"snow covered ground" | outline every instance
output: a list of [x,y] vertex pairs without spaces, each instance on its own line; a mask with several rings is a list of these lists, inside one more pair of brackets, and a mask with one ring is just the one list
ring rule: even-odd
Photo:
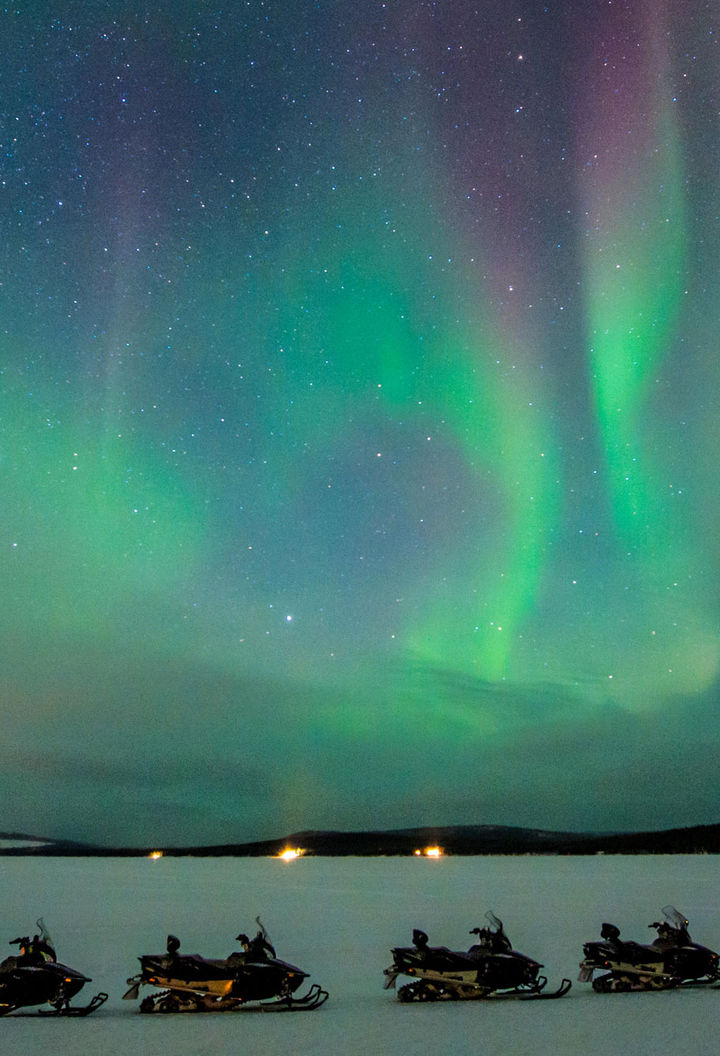
[[25,840],[13,838],[0,838],[0,850],[16,849],[38,847],[44,846],[47,841],[37,840]]
[[[390,963],[389,947],[409,942],[413,926],[427,930],[431,942],[464,949],[470,942],[469,931],[490,908],[501,917],[516,948],[543,961],[551,987],[564,975],[575,980],[584,940],[598,937],[602,920],[615,921],[626,937],[648,942],[653,935],[646,927],[669,902],[688,915],[694,939],[720,949],[720,875],[717,856],[593,857],[302,859],[287,864],[273,859],[0,859],[3,909],[0,918],[0,955],[5,941],[34,930],[36,917],[43,915],[62,960],[94,977],[80,997],[105,989],[111,997],[103,1009],[87,1019],[49,1021],[14,1015],[0,1020],[0,1050],[4,1055],[113,1056],[210,1056],[245,1053],[265,1056],[439,1056],[531,1056],[651,1056],[661,1052],[716,1056],[720,990],[601,996],[575,981],[570,994],[559,1001],[402,1005],[383,986],[382,969]],[[180,935],[183,951],[223,957],[238,945],[233,940],[239,931],[251,931],[260,913],[280,956],[300,965],[331,992],[326,1006],[309,1014],[227,1014],[184,1016],[140,1016],[135,1003],[120,999],[141,952],[162,952],[168,931]]]

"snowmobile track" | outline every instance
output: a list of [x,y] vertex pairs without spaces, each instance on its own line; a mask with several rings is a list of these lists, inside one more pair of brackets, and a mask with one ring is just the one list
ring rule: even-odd
[[173,998],[173,993],[169,990],[147,997],[140,1008],[140,1013],[155,1015],[218,1014],[222,1013],[226,1014],[274,1012],[291,1012],[312,1011],[322,1006],[329,997],[329,993],[317,984],[313,984],[307,994],[300,998],[289,996],[269,1001],[242,1002],[238,1001],[219,1001],[208,1004],[199,1002],[194,1004],[184,996],[175,1008],[166,1002],[168,998]]
[[538,977],[538,988],[531,990],[513,990],[485,992],[479,991],[473,994],[462,994],[458,992],[453,993],[451,988],[444,992],[434,993],[432,988],[416,984],[406,984],[398,993],[399,1000],[404,1003],[432,1003],[452,1001],[495,1001],[514,1000],[518,1001],[553,1000],[563,997],[571,989],[572,981],[564,977],[557,989],[548,992],[544,988],[547,982],[546,977]]

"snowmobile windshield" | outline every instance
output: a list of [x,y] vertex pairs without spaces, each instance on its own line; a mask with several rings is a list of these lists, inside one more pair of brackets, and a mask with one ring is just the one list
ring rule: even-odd
[[57,960],[54,944],[42,917],[35,922],[38,929],[38,935],[34,938],[33,943],[38,952],[44,953],[52,960]]
[[503,932],[503,924],[501,920],[491,911],[487,911],[485,915],[485,919],[487,919],[493,929],[497,932]]
[[49,946],[55,946],[46,926],[43,918],[39,918],[36,922],[36,925],[39,931],[39,936],[41,940]]
[[685,930],[688,926],[689,922],[687,920],[677,909],[669,905],[662,908],[662,912],[667,922],[674,928],[678,930]]

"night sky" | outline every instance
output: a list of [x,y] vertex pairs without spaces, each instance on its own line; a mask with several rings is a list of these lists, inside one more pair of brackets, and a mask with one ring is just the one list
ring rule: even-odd
[[0,828],[100,842],[220,842],[276,836],[298,829],[485,823],[576,829],[658,828],[717,821],[719,632],[720,28],[717,5],[699,0],[540,0],[179,0],[35,2],[0,7],[0,199],[1,659]]

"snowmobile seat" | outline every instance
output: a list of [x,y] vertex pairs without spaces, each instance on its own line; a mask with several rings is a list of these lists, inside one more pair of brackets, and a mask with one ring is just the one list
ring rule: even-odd
[[663,962],[663,956],[662,951],[651,945],[646,945],[630,940],[621,943],[619,953],[632,964],[636,964],[649,961],[652,962]]

